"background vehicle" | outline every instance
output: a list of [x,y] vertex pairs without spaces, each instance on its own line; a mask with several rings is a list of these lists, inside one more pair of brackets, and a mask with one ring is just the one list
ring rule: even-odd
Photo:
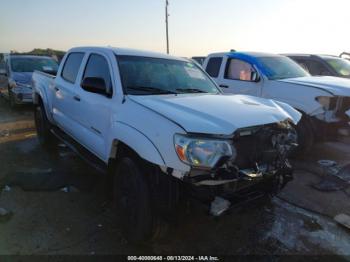
[[348,128],[350,112],[350,81],[347,79],[343,79],[335,77],[312,77],[300,66],[289,58],[283,56],[263,53],[245,52],[228,52],[226,53],[218,53],[209,55],[205,61],[203,67],[208,73],[219,85],[226,93],[244,94],[273,99],[287,103],[303,114],[303,118],[298,125],[298,129],[300,149],[306,151],[311,148],[315,137],[326,137],[328,134],[336,132],[339,128]]
[[320,55],[298,54],[284,54],[296,62],[309,72],[312,76],[333,76],[337,77],[350,78],[350,61],[345,59],[334,56],[326,55]]
[[[123,217],[123,227],[127,236],[134,241],[146,239],[155,232],[159,213],[167,215],[183,196],[180,192],[185,188],[198,198],[209,203],[213,201],[229,201],[221,199],[234,195],[244,196],[248,192],[265,193],[280,189],[291,177],[292,171],[287,159],[288,153],[295,147],[296,138],[293,126],[300,120],[300,114],[290,106],[279,102],[246,96],[225,96],[205,72],[194,62],[161,54],[123,49],[89,47],[71,49],[62,61],[56,77],[39,72],[34,72],[33,79],[34,84],[33,95],[36,107],[35,118],[39,139],[43,145],[50,145],[52,132],[82,155],[88,162],[93,163],[101,169],[108,168],[113,178],[114,200]],[[216,214],[222,213],[228,206],[223,209],[211,211]]]
[[31,56],[13,55],[9,55],[6,60],[6,70],[0,72],[1,75],[7,77],[7,87],[3,88],[1,92],[4,96],[8,98],[10,105],[13,106],[17,104],[26,103],[32,103],[32,75],[35,70],[46,72],[52,74],[56,74],[58,67],[57,62],[53,59],[48,57],[38,56]]
[[350,53],[346,52],[344,52],[340,54],[339,57],[349,60],[350,60]]
[[198,64],[203,65],[203,63],[206,57],[204,56],[195,56],[191,58],[191,59],[195,60]]
[[6,74],[6,69],[4,61],[0,61],[0,93],[1,91],[1,90],[7,87],[7,77],[5,76]]

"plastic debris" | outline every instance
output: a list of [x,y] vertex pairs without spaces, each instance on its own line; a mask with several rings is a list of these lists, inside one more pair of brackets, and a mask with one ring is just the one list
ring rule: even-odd
[[0,137],[8,137],[10,135],[10,131],[7,129],[3,130],[1,130],[0,133]]
[[219,216],[225,212],[230,206],[231,205],[230,201],[227,200],[223,198],[219,197],[215,197],[214,201],[211,202],[210,210],[210,214],[214,216]]
[[65,188],[62,188],[59,190],[67,193],[69,192],[69,188],[67,187],[63,187]]
[[11,191],[11,187],[10,187],[7,185],[5,185],[2,190],[3,192],[7,192]]
[[336,161],[330,160],[319,160],[318,163],[324,170],[325,174],[328,175],[333,175],[337,174],[340,170],[341,168],[337,163]]
[[349,229],[350,229],[350,216],[345,214],[339,214],[334,217],[334,219],[335,221]]
[[345,166],[334,176],[336,176],[346,182],[350,184],[350,164]]
[[9,220],[12,216],[13,214],[12,212],[0,207],[0,222],[5,222]]
[[60,191],[62,191],[66,193],[75,193],[80,191],[75,187],[73,186],[67,186],[60,189]]

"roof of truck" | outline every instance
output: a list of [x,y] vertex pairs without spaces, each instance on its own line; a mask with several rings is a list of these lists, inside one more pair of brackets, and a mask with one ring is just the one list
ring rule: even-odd
[[226,52],[212,53],[208,56],[222,56],[229,55],[236,56],[242,55],[254,57],[266,57],[279,56],[281,55],[271,53],[257,52],[253,52],[247,51],[249,52],[241,51],[237,51],[233,52]]
[[34,55],[29,55],[15,54],[11,54],[7,57],[11,59],[12,58],[24,58],[39,59],[43,59],[41,58],[47,59],[51,59],[53,58],[48,56]]
[[86,46],[88,47],[76,47],[69,50],[69,52],[76,51],[86,51],[84,52],[93,51],[111,51],[115,53],[117,55],[140,56],[145,57],[151,57],[158,58],[171,59],[175,60],[188,61],[187,59],[179,57],[168,55],[164,53],[148,51],[134,49],[124,48],[119,48],[107,46],[105,47],[90,46]]
[[282,55],[290,57],[309,57],[326,58],[339,58],[338,56],[325,54],[308,54],[292,53],[288,53],[286,54],[282,54]]

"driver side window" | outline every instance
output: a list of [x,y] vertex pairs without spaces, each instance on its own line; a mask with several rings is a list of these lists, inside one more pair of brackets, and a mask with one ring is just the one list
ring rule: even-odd
[[230,59],[228,62],[225,74],[225,78],[228,79],[232,80],[249,81],[255,81],[257,76],[257,75],[256,71],[252,65],[244,61],[237,59]]

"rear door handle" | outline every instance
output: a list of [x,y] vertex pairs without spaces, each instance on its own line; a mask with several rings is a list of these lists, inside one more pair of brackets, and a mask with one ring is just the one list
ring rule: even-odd
[[229,88],[229,86],[227,85],[219,85],[219,87],[224,88]]
[[78,101],[79,103],[81,100],[79,96],[74,96],[74,98],[73,96],[74,100]]

